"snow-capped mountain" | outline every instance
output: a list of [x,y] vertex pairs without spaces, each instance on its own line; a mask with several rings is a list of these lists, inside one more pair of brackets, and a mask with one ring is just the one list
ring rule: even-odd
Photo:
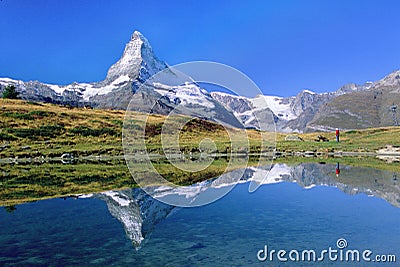
[[168,68],[167,64],[161,61],[155,56],[151,46],[147,39],[139,32],[135,31],[132,35],[130,40],[127,44],[124,51],[122,56],[116,63],[112,65],[108,71],[107,76],[105,81],[109,83],[125,77],[129,80],[137,79],[141,82],[143,82],[153,75],[167,68]]
[[[126,109],[131,102],[130,110],[162,114],[169,114],[173,111],[187,115],[223,122],[235,127],[248,127],[271,131],[276,130],[283,132],[329,131],[336,128],[347,129],[386,126],[393,125],[393,116],[389,106],[400,104],[400,71],[396,71],[375,82],[368,82],[362,85],[348,84],[343,86],[335,92],[318,94],[305,89],[293,97],[283,97],[259,95],[253,98],[249,98],[217,92],[209,93],[194,82],[190,77],[177,73],[164,62],[159,60],[155,55],[147,39],[140,33],[135,31],[128,42],[120,59],[110,67],[106,77],[103,81],[90,83],[73,83],[65,86],[43,83],[36,81],[25,82],[8,78],[0,78],[0,93],[10,84],[15,85],[22,99],[76,106],[90,106],[99,108]],[[153,75],[162,71],[162,76],[155,79]]]
[[[184,114],[223,122],[236,127],[243,127],[233,114],[225,109],[222,105],[211,97],[208,92],[201,88],[189,77],[175,73],[167,64],[156,57],[147,39],[139,32],[135,31],[126,45],[123,54],[119,60],[109,68],[106,78],[102,82],[84,83],[74,83],[65,86],[42,83],[35,81],[26,82],[7,78],[0,78],[0,94],[6,85],[14,84],[22,99],[76,106],[91,106],[99,108],[126,109],[131,100],[133,101],[130,110],[140,111],[163,114],[169,114],[173,109]],[[153,75],[164,70],[163,75],[155,76],[161,79],[156,79]],[[148,80],[153,77],[151,81]]]
[[[393,104],[397,105],[400,104],[400,71],[396,71],[375,82],[367,82],[363,85],[349,84],[344,85],[335,92],[323,93],[315,93],[305,89],[295,96],[291,97],[283,97],[259,95],[254,98],[249,98],[218,92],[211,93],[212,97],[224,105],[227,109],[232,110],[236,117],[247,127],[255,127],[263,129],[272,123],[271,116],[264,116],[261,114],[272,111],[277,131],[284,132],[328,131],[332,131],[336,128],[349,129],[388,126],[393,125],[393,115],[390,108]],[[257,127],[254,114],[256,114],[261,127]],[[268,104],[258,104],[263,102]]]
[[[275,123],[277,131],[286,132],[302,132],[311,118],[308,118],[313,115],[320,106],[334,97],[334,93],[328,94],[318,94],[308,90],[304,90],[294,97],[285,97],[259,95],[254,98],[249,98],[231,95],[226,93],[216,92],[211,93],[212,97],[224,105],[227,109],[232,110],[236,117],[247,127],[254,127],[262,130],[266,130],[270,129],[270,125]],[[271,111],[274,116],[271,116]]]
[[3,87],[10,84],[15,85],[22,99],[47,102],[70,104],[76,106],[87,105],[100,106],[111,106],[115,108],[122,108],[116,103],[102,103],[101,97],[117,91],[124,90],[130,91],[136,89],[146,80],[152,75],[168,67],[165,63],[158,60],[154,55],[151,47],[146,38],[139,32],[135,30],[126,46],[122,57],[114,64],[110,68],[105,79],[101,82],[85,83],[81,83],[75,82],[66,86],[42,83],[35,81],[26,82],[19,80],[15,80],[8,78],[0,78],[0,86]]

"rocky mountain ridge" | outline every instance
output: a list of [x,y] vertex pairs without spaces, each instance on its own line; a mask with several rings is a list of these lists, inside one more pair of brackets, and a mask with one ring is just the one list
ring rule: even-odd
[[[180,77],[167,64],[156,57],[147,39],[140,32],[135,31],[128,42],[120,59],[109,68],[106,78],[102,81],[90,83],[74,83],[64,86],[31,81],[26,82],[7,78],[0,78],[0,94],[8,84],[16,86],[21,98],[27,100],[77,106],[90,106],[98,108],[121,109],[126,109],[131,102],[130,110],[168,115],[172,111],[178,111],[187,115],[223,122],[235,127],[245,127],[266,130],[275,129],[282,132],[330,131],[335,128],[348,129],[387,126],[396,124],[395,111],[390,107],[397,106],[400,102],[400,71],[396,71],[375,82],[368,82],[362,85],[350,84],[344,85],[335,92],[323,93],[315,93],[306,89],[291,97],[284,97],[260,95],[250,98],[217,92],[209,93],[192,81],[190,77]],[[148,78],[161,71],[166,82],[159,82]],[[167,83],[176,80],[181,83]]]
[[[390,106],[396,106],[400,101],[400,71],[396,71],[375,82],[367,82],[362,85],[357,85],[353,83],[344,85],[335,92],[321,93],[317,93],[307,90],[303,90],[295,96],[289,97],[284,97],[259,95],[254,98],[248,98],[220,92],[212,92],[211,95],[228,109],[234,112],[235,116],[247,127],[251,127],[255,125],[255,119],[254,114],[258,114],[258,118],[263,117],[261,112],[272,111],[273,113],[277,131],[286,132],[332,131],[336,128],[349,129],[388,126],[393,125],[393,114]],[[260,98],[266,99],[268,106],[258,106],[257,103]],[[273,123],[271,120],[265,120],[260,125],[267,125]]]

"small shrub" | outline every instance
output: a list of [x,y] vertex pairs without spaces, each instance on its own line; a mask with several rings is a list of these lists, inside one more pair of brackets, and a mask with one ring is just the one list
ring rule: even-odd
[[[124,126],[125,129],[129,129],[134,130],[142,131],[143,129],[140,125],[134,124],[128,124]],[[146,128],[147,130],[147,127]]]
[[39,106],[43,106],[43,104],[37,102],[31,101],[27,101],[27,104]]
[[2,114],[3,117],[7,117],[11,118],[27,120],[33,120],[36,118],[47,117],[57,115],[53,112],[43,111],[39,110],[35,110],[28,113],[10,112],[6,112]]
[[31,115],[43,117],[53,116],[56,115],[54,112],[51,112],[39,110],[34,110],[36,111],[32,111],[28,113]]
[[32,120],[35,118],[28,113],[9,112],[6,112],[1,115],[4,117],[14,118],[17,119]]
[[18,98],[19,93],[16,91],[16,87],[13,85],[7,85],[4,90],[2,96],[2,98],[7,99],[18,99],[19,97]]
[[8,128],[7,130],[8,132],[13,134],[18,137],[22,138],[26,138],[35,139],[38,137],[50,137],[52,138],[57,136],[61,134],[64,130],[64,126],[63,126],[57,124],[53,125],[47,125],[41,126],[37,128]]
[[90,128],[86,126],[78,126],[80,127],[76,127],[70,130],[71,133],[87,137],[88,136],[92,136],[96,137],[107,134],[108,135],[116,135],[117,133],[114,129],[110,128],[104,128],[96,129]]
[[121,126],[123,125],[123,121],[119,120],[113,120],[111,121],[114,125]]
[[17,139],[13,136],[5,133],[1,133],[0,131],[0,140],[5,141],[12,141]]
[[21,128],[19,129],[9,129],[8,131],[18,137],[23,138],[33,138],[34,136],[34,129],[28,128]]
[[34,133],[38,136],[47,137],[55,137],[63,132],[64,128],[64,126],[56,124],[54,125],[47,125],[41,126],[35,130],[36,132]]

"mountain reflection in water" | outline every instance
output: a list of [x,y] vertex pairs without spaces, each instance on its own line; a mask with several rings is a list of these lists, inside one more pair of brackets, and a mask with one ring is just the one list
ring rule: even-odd
[[[238,170],[227,173],[215,179],[198,183],[188,186],[171,188],[167,187],[160,187],[146,188],[146,192],[151,192],[153,196],[162,201],[173,198],[180,199],[186,203],[194,203],[198,200],[233,185],[237,182],[244,183],[254,182],[264,184],[269,184],[285,182],[294,182],[305,189],[310,189],[316,186],[323,186],[336,187],[345,193],[351,195],[363,193],[369,196],[375,196],[383,199],[395,207],[400,207],[400,184],[399,180],[400,174],[391,172],[362,167],[354,167],[336,164],[328,164],[310,163],[295,165],[290,165],[279,163],[273,165],[270,171],[268,169],[251,167],[244,170]],[[84,196],[97,198],[105,201],[111,214],[123,224],[127,237],[131,240],[134,247],[139,248],[144,240],[152,231],[156,225],[167,217],[176,207],[161,202],[148,195],[140,188],[111,191]]]

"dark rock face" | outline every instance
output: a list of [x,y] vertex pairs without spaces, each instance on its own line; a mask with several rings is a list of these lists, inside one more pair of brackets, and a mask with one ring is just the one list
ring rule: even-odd
[[235,112],[238,113],[243,113],[252,109],[252,105],[250,101],[246,98],[242,97],[235,97],[231,95],[220,93],[214,92],[210,94],[214,99],[221,103],[230,110]]

